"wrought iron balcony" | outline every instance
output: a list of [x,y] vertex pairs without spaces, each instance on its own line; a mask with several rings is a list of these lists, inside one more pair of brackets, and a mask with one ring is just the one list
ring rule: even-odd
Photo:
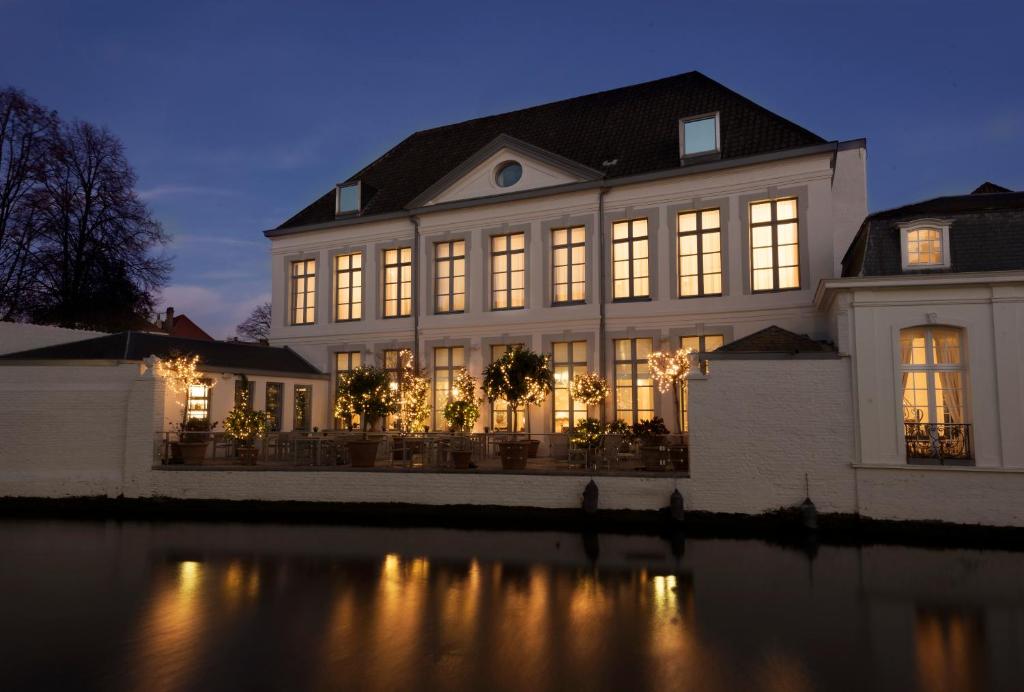
[[959,463],[968,462],[973,459],[970,424],[905,422],[905,430],[906,452],[908,460],[933,460],[939,463]]

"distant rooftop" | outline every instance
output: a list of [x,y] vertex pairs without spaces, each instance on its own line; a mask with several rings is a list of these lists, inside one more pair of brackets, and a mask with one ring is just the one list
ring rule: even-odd
[[323,375],[318,369],[288,347],[274,347],[242,342],[232,342],[176,337],[158,333],[130,331],[2,355],[0,360],[108,360],[141,361],[151,355],[164,359],[181,355],[198,355],[202,369],[229,372],[250,372],[257,371],[293,374],[301,376]]
[[812,339],[805,335],[798,334],[774,325],[773,325],[722,346],[711,353],[718,354],[784,354],[793,355],[811,353],[817,354],[834,352],[834,347]]

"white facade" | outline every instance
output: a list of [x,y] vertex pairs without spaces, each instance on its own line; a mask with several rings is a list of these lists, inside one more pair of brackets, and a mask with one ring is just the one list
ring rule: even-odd
[[[463,346],[469,371],[477,377],[490,359],[494,344],[522,344],[537,351],[550,352],[553,341],[587,341],[587,367],[613,380],[612,342],[620,338],[650,337],[655,350],[678,347],[680,336],[719,334],[728,342],[773,324],[818,338],[828,337],[828,325],[813,305],[814,290],[819,280],[836,275],[843,255],[866,212],[865,145],[860,141],[788,152],[783,156],[680,169],[678,173],[612,183],[556,186],[547,191],[454,201],[455,191],[473,197],[485,193],[482,170],[512,155],[502,150],[439,193],[439,202],[396,216],[339,221],[337,225],[272,235],[273,311],[272,345],[289,345],[322,370],[334,374],[334,353],[359,351],[364,364],[378,363],[383,349],[410,348],[418,351],[420,365],[433,375],[435,347]],[[800,289],[761,294],[751,292],[749,208],[752,202],[795,197],[798,208]],[[721,226],[723,281],[721,296],[678,298],[677,216],[681,211],[719,209]],[[649,236],[650,300],[617,302],[611,296],[611,232],[615,221],[646,218]],[[522,232],[526,238],[525,309],[493,310],[490,299],[490,236]],[[586,300],[581,304],[552,306],[551,230],[576,226],[586,228]],[[466,302],[464,314],[433,314],[434,244],[449,240],[466,241]],[[384,318],[382,260],[385,249],[414,247],[414,316]],[[362,253],[362,320],[335,322],[334,257],[353,252]],[[289,277],[293,261],[316,259],[316,310],[313,324],[292,325],[292,288]],[[553,414],[550,403],[531,412],[530,429],[539,432],[553,431]],[[545,170],[546,162],[530,160],[520,153],[525,183],[536,180],[532,172]],[[656,395],[655,413],[672,421],[672,397]],[[319,425],[330,425],[329,401],[320,402]],[[478,427],[494,424],[485,408]],[[606,414],[614,418],[613,399]]]

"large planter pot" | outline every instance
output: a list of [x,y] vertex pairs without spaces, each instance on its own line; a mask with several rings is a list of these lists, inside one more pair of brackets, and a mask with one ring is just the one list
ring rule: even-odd
[[640,447],[640,458],[644,469],[652,471],[662,471],[666,469],[665,460],[665,452],[660,446],[652,445],[646,443]]
[[669,457],[673,470],[685,472],[689,471],[689,466],[688,451],[687,447],[680,445],[676,445],[669,448]]
[[451,452],[452,464],[455,469],[469,469],[472,458],[472,450],[456,450]]
[[258,456],[258,449],[252,445],[247,445],[245,446],[239,446],[237,453],[239,459],[247,463],[255,463]]
[[182,441],[177,443],[179,449],[182,462],[187,465],[198,465],[202,463],[205,457],[207,448],[207,442],[203,441],[199,442],[193,441]]
[[526,468],[530,441],[511,441],[498,443],[499,453],[502,464],[502,468],[506,470],[523,470]]
[[178,442],[170,442],[169,457],[166,461],[167,464],[172,464],[179,465],[183,463],[180,447]]
[[527,441],[529,445],[528,452],[528,458],[537,458],[539,452],[540,440],[531,438]]
[[367,468],[374,467],[377,451],[379,444],[379,440],[375,439],[362,439],[358,440],[353,440],[348,443],[348,447],[351,464],[354,468]]

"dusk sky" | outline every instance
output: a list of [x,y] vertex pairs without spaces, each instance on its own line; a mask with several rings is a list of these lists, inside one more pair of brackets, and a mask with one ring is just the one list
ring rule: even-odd
[[269,244],[263,234],[415,130],[696,70],[830,140],[867,137],[870,208],[876,210],[936,195],[968,192],[985,180],[1024,190],[1024,52],[1021,47],[1024,6],[1017,2],[996,3],[763,1],[754,3],[515,2],[488,9],[484,3],[264,2],[51,2],[44,0],[0,0],[0,86],[15,86],[68,119],[79,118],[103,125],[120,137],[139,176],[138,189],[174,239],[175,271],[158,307],[175,306],[217,337],[226,337],[256,303],[269,299]]

